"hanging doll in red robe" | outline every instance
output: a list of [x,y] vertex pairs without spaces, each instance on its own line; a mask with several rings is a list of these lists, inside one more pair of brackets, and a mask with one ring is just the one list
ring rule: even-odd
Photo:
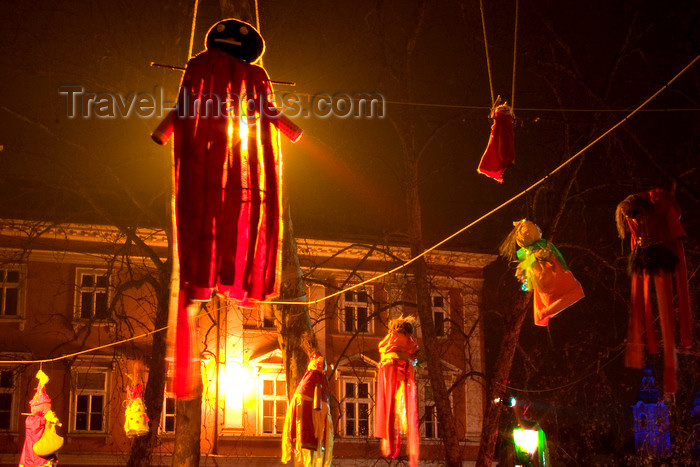
[[681,212],[673,194],[660,188],[629,196],[618,205],[616,211],[616,220],[618,232],[621,238],[625,238],[627,228],[631,234],[631,251],[628,270],[632,280],[631,291],[631,310],[625,361],[628,367],[640,368],[644,367],[644,345],[642,336],[646,327],[647,345],[650,353],[657,353],[658,349],[653,330],[652,306],[649,283],[653,277],[664,350],[664,388],[666,393],[675,393],[677,388],[673,306],[673,279],[675,275],[680,327],[680,345],[684,348],[691,347],[693,324],[689,298],[687,271],[683,243],[685,232],[680,222]]
[[261,300],[278,292],[282,234],[280,130],[295,142],[301,135],[301,130],[284,117],[276,107],[270,81],[264,69],[254,64],[264,53],[264,41],[258,31],[248,23],[230,18],[216,23],[207,34],[206,49],[188,62],[182,82],[176,108],[151,136],[162,145],[174,132],[174,213],[180,272],[180,284],[175,336],[175,373],[173,389],[177,399],[194,397],[199,360],[194,322],[199,308],[197,302],[209,301],[213,290],[245,303],[248,299]]
[[518,259],[516,274],[523,284],[522,288],[526,291],[533,291],[534,315],[535,324],[541,326],[547,326],[550,319],[585,296],[582,288],[569,269],[563,257],[555,245],[545,239],[541,238],[541,232],[538,226],[529,220],[524,219],[514,223],[514,228],[501,245],[499,249],[501,256],[509,260]]
[[283,431],[282,448],[282,462],[286,463],[293,458],[295,465],[303,465],[307,467],[330,467],[332,459],[333,443],[333,424],[329,404],[329,383],[325,375],[326,366],[324,357],[319,354],[312,354],[306,372],[297,387],[286,414]]
[[381,358],[377,380],[377,394],[375,428],[375,435],[382,439],[382,452],[384,456],[396,458],[399,454],[401,435],[406,436],[410,467],[417,467],[419,455],[419,433],[415,368],[418,346],[414,333],[414,317],[402,317],[389,321],[389,334],[378,344]]
[[513,165],[515,159],[513,121],[514,119],[512,108],[505,104],[495,106],[491,113],[490,118],[494,120],[491,128],[491,132],[486,149],[481,158],[477,171],[501,183],[503,182],[502,174],[509,166]]
[[57,435],[55,431],[55,425],[61,426],[58,419],[51,409],[51,401],[44,388],[50,378],[40,369],[36,376],[39,381],[34,397],[30,401],[31,412],[27,417],[25,423],[25,439],[18,467],[34,467],[55,466],[57,462],[55,453],[63,445],[63,438]]

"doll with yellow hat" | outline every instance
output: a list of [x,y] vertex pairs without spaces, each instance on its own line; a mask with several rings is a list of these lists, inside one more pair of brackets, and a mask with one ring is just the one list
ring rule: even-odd
[[55,426],[61,426],[57,418],[51,409],[51,400],[46,392],[45,387],[50,378],[40,369],[36,376],[39,381],[34,397],[30,401],[31,412],[27,417],[25,423],[25,439],[18,467],[52,467],[56,465],[56,453],[63,444],[63,438],[56,434]]

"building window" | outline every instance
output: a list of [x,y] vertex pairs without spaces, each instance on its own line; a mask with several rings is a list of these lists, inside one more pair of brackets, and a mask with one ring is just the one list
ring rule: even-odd
[[273,309],[270,305],[260,305],[262,325],[263,328],[269,328],[273,329],[276,327],[275,324]]
[[373,321],[370,316],[371,312],[370,299],[370,291],[366,289],[354,290],[344,292],[341,307],[341,328],[343,332],[352,333],[373,333]]
[[78,270],[76,276],[77,286],[76,301],[75,306],[76,310],[75,314],[77,319],[86,319],[105,320],[110,318],[109,311],[109,284],[107,270]]
[[288,404],[287,395],[286,380],[279,378],[275,378],[271,377],[263,377],[262,381],[261,408],[261,415],[262,434],[271,435],[277,435],[282,433]]
[[10,430],[12,426],[15,388],[15,379],[14,372],[9,369],[0,369],[0,430]]
[[340,380],[343,387],[343,398],[342,402],[344,434],[350,437],[366,437],[370,435],[370,408],[372,405],[370,383],[357,380]]
[[176,400],[173,395],[165,393],[163,408],[162,412],[161,433],[172,434],[175,432],[176,416]]
[[105,432],[105,427],[108,373],[103,371],[79,371],[74,373],[74,388],[72,418],[72,426],[74,431],[81,432]]
[[429,439],[435,439],[439,438],[440,428],[432,387],[428,385],[425,385],[423,391],[424,412],[421,419],[423,426],[423,437]]
[[431,296],[431,304],[432,308],[435,332],[436,336],[440,337],[444,337],[447,335],[448,327],[448,310],[447,299],[441,293],[433,293]]
[[19,268],[2,268],[0,271],[0,315],[7,317],[16,317],[20,315],[20,278],[21,276]]

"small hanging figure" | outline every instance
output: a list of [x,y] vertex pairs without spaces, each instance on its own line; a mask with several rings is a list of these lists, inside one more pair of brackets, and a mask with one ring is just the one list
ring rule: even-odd
[[511,261],[517,258],[516,276],[522,283],[523,291],[534,291],[534,323],[539,326],[547,326],[550,318],[556,315],[585,296],[582,288],[567,266],[563,257],[555,245],[545,239],[541,238],[541,232],[538,226],[529,220],[524,219],[513,223],[514,228],[501,245],[499,251],[502,257]]
[[501,183],[503,182],[502,173],[515,162],[514,139],[514,134],[513,127],[514,117],[512,108],[506,103],[499,105],[497,100],[493,108],[489,117],[494,120],[486,150],[483,154],[478,167],[477,171]]
[[194,323],[201,303],[209,300],[215,291],[245,303],[249,300],[262,300],[278,292],[281,257],[282,221],[280,131],[294,141],[301,137],[302,130],[288,120],[275,105],[275,98],[267,72],[255,63],[264,53],[265,44],[259,32],[250,24],[234,19],[225,19],[212,26],[206,37],[206,50],[189,60],[182,81],[176,107],[153,133],[152,138],[162,145],[174,134],[174,212],[180,283],[177,316],[175,320],[175,374],[172,388],[178,399],[189,399],[195,396],[198,380],[199,354]]
[[631,277],[631,308],[625,362],[628,367],[644,368],[644,345],[642,336],[646,327],[647,346],[650,353],[659,353],[654,334],[649,282],[653,277],[664,350],[664,389],[666,393],[675,393],[677,388],[676,375],[676,360],[673,309],[673,279],[675,275],[680,329],[680,345],[684,348],[691,348],[693,323],[689,297],[688,282],[684,248],[682,242],[686,235],[680,221],[681,212],[673,194],[663,189],[655,189],[626,197],[616,208],[616,222],[619,236],[624,239],[628,228],[631,234],[631,252],[629,258],[628,271]]
[[125,421],[124,426],[125,432],[128,437],[135,437],[148,434],[149,430],[149,419],[146,413],[145,406],[142,399],[142,386],[140,383],[135,385],[129,385],[127,388],[127,403],[125,411]]
[[406,436],[410,467],[416,467],[419,459],[419,430],[415,374],[416,356],[419,348],[414,333],[414,317],[399,317],[388,322],[389,332],[379,345],[381,359],[377,379],[377,391],[375,435],[382,439],[382,452],[384,456],[395,458],[399,455],[401,435]]
[[307,467],[327,467],[331,466],[334,439],[333,434],[333,424],[329,404],[329,383],[325,375],[326,365],[324,357],[317,353],[311,356],[306,372],[297,387],[286,414],[283,431],[282,448],[282,462],[286,463],[293,458],[295,465],[303,465]]
[[51,409],[51,400],[45,391],[45,386],[49,379],[47,375],[40,369],[36,376],[39,381],[35,394],[30,401],[31,412],[27,417],[25,423],[25,439],[18,467],[54,467],[57,463],[56,453],[63,445],[63,438],[57,435],[54,427],[62,425]]

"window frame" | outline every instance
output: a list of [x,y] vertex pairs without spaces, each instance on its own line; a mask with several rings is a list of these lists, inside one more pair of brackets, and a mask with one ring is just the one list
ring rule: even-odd
[[[340,401],[341,419],[341,432],[344,437],[354,439],[371,438],[374,434],[374,406],[375,402],[374,397],[374,379],[344,376],[339,378],[340,389],[339,393],[343,395]],[[360,404],[367,403],[367,434],[360,434]],[[355,420],[355,424],[354,428],[355,434],[348,434],[347,426],[348,420],[346,407],[348,403],[353,404],[355,415],[351,420]],[[363,384],[367,385],[367,397],[359,397],[359,384]],[[347,384],[354,384],[354,397],[349,397],[347,393]]]
[[[75,321],[85,321],[108,322],[112,321],[113,315],[110,309],[110,302],[112,294],[111,277],[107,268],[91,268],[77,267],[75,273],[75,282],[74,311],[73,316]],[[86,317],[82,316],[83,293],[92,293],[92,308],[90,317]],[[104,289],[106,304],[105,317],[97,317],[97,295]],[[87,275],[91,275],[95,277],[94,286],[82,286],[82,278]],[[98,286],[98,277],[106,276],[106,286]]]
[[17,405],[19,385],[19,376],[16,371],[16,368],[6,366],[2,366],[0,369],[0,382],[2,379],[1,373],[6,372],[10,373],[11,382],[11,386],[7,387],[0,385],[0,394],[9,394],[11,398],[9,410],[8,425],[7,427],[0,427],[0,432],[5,433],[17,431],[16,423],[17,415]]
[[[25,316],[26,282],[27,271],[25,263],[8,263],[0,266],[0,320],[12,321],[15,320],[23,320]],[[16,301],[16,314],[12,315],[6,313],[7,294],[6,289],[17,290]],[[7,271],[16,271],[18,276],[17,281],[10,284],[16,284],[16,287],[7,287]]]
[[[70,425],[69,423],[70,433],[77,434],[108,434],[109,408],[109,402],[111,378],[111,371],[109,368],[97,367],[76,367],[71,370],[71,384]],[[103,389],[78,389],[79,374],[104,374],[104,384]],[[78,398],[81,396],[88,396],[89,400],[86,424],[87,429],[77,429],[78,409]],[[102,396],[101,421],[101,426],[99,430],[89,429],[92,423],[93,408],[93,398],[96,396]]]
[[[433,321],[435,328],[435,334],[437,338],[444,339],[448,337],[450,330],[450,313],[449,315],[450,308],[449,291],[431,291],[431,310]],[[440,335],[438,332],[436,313],[442,313],[442,332]],[[435,305],[435,298],[439,298],[443,301],[442,305]]]
[[[288,389],[287,386],[286,375],[282,374],[267,373],[259,374],[258,395],[258,422],[257,427],[259,436],[273,437],[282,436],[283,432],[284,419],[289,408],[289,403],[287,393]],[[265,402],[273,401],[273,433],[264,433],[265,421],[266,417],[264,412]],[[264,394],[265,386],[265,381],[273,381],[274,383],[272,396]],[[278,402],[285,402],[285,413],[281,416],[278,415]],[[278,394],[278,383],[284,382],[284,390],[282,394]],[[281,424],[278,430],[277,423],[281,421]]]
[[[341,334],[353,334],[370,335],[374,334],[373,299],[374,290],[372,286],[365,286],[360,288],[346,291],[340,296],[339,303],[339,318],[338,328]],[[363,308],[360,304],[365,304],[366,314],[367,331],[358,331],[359,318],[357,310]],[[347,317],[347,312],[346,308],[354,307],[353,326],[353,330],[348,330],[346,325]],[[367,300],[363,302],[356,299],[360,293],[366,294]],[[352,294],[354,299],[348,301],[347,294]]]

